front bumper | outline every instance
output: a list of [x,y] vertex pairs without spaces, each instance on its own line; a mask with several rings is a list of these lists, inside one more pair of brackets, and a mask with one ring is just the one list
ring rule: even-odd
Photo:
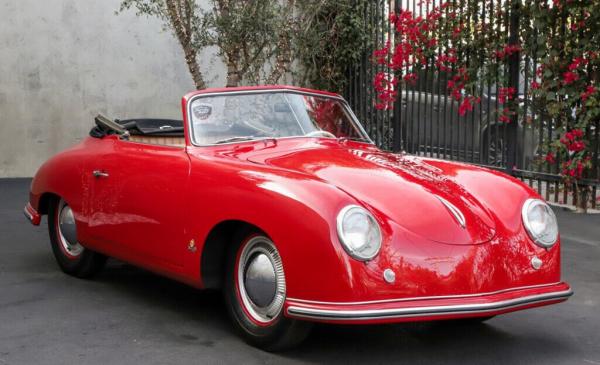
[[453,319],[471,317],[486,317],[524,309],[558,303],[566,300],[574,293],[566,282],[508,289],[491,293],[434,297],[408,298],[393,300],[366,302],[340,303],[310,301],[288,298],[286,302],[286,312],[287,316],[300,319],[323,322],[344,323],[381,323],[436,320],[443,319]]

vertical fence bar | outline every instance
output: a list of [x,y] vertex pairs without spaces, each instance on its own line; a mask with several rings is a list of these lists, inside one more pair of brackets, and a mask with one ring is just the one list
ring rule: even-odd
[[[518,128],[518,100],[515,107],[513,102],[512,112],[509,125],[505,128],[507,140],[507,170],[510,174],[514,167],[518,167],[517,154]],[[511,0],[510,6],[509,27],[509,45],[517,45],[519,34],[520,0]],[[515,52],[509,56],[509,63],[508,67],[509,79],[509,86],[518,92],[516,96],[518,99],[519,81],[519,74],[520,52]]]
[[[484,163],[483,158],[484,138],[483,134],[485,130],[483,124],[483,116],[484,104],[489,97],[489,94],[484,97],[484,92],[486,80],[479,79],[479,93],[482,97],[482,98],[479,104],[479,109],[478,124],[476,132],[477,133],[478,149],[478,157],[476,161],[480,164]],[[487,31],[486,20],[486,11],[485,2],[482,3],[481,10],[481,25],[482,23],[481,33],[479,36],[485,39]],[[479,64],[485,67],[484,61],[485,59],[484,49],[482,47],[479,51]],[[489,108],[485,115],[489,114]]]
[[[441,131],[441,127],[440,122],[442,110],[441,103],[442,105],[442,98],[445,99],[446,90],[444,85],[444,92],[442,95],[442,76],[441,71],[437,70],[437,92],[435,100],[435,107],[433,107],[436,115],[435,121],[436,137],[435,141],[436,152],[435,157],[440,158],[441,137],[440,135]],[[439,59],[442,52],[442,45],[438,43],[437,48],[437,55]],[[441,6],[443,0],[439,0],[437,6]],[[432,86],[432,94],[434,90]],[[432,122],[433,124],[433,117]],[[435,7],[435,1],[434,4]]]

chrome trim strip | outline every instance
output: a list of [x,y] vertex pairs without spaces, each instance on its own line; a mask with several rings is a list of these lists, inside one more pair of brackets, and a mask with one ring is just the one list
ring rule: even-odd
[[455,299],[490,296],[491,295],[500,294],[513,291],[550,287],[561,284],[563,282],[555,282],[557,283],[542,284],[504,289],[492,292],[479,293],[475,294],[462,294],[456,295],[436,296],[414,297],[369,301],[347,302],[338,302],[316,301],[292,298],[288,297],[287,300],[302,303],[318,305],[360,305],[377,304],[395,302],[415,301],[424,300],[454,299]]
[[291,306],[287,308],[287,312],[290,316],[315,319],[344,320],[365,320],[410,317],[433,316],[466,313],[484,313],[499,310],[509,309],[525,305],[560,300],[565,300],[574,293],[570,289],[565,291],[541,294],[501,301],[486,303],[437,306],[416,307],[372,310],[328,310]]
[[446,207],[463,229],[466,228],[466,219],[461,211],[455,206],[445,199],[439,196],[434,194],[435,197]]
[[24,214],[29,220],[29,221],[33,222],[33,216],[28,210],[26,206],[24,209]]
[[297,90],[281,88],[274,88],[272,89],[249,90],[233,91],[227,91],[202,93],[192,96],[187,102],[186,108],[187,112],[187,129],[192,146],[199,147],[208,147],[259,141],[266,139],[273,139],[277,140],[281,139],[298,138],[324,138],[322,137],[292,136],[275,138],[271,137],[260,138],[249,141],[240,141],[217,144],[197,144],[194,138],[194,134],[192,124],[192,115],[191,104],[197,99],[204,97],[226,95],[254,94],[269,93],[289,93],[335,99],[339,100],[349,114],[353,124],[367,139],[366,144],[375,144],[366,131],[350,107],[347,101],[340,95],[331,95],[301,91]]

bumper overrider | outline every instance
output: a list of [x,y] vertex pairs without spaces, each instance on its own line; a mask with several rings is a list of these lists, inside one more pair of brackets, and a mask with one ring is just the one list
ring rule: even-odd
[[34,225],[39,225],[41,221],[41,215],[32,207],[30,203],[27,203],[27,204],[24,209],[24,214],[27,219]]
[[508,289],[489,293],[432,297],[407,298],[364,302],[347,302],[343,303],[310,301],[290,298],[286,300],[286,314],[290,317],[315,321],[342,323],[377,323],[421,321],[470,317],[485,317],[530,308],[558,303],[566,300],[574,293],[567,283],[561,283],[548,284]]

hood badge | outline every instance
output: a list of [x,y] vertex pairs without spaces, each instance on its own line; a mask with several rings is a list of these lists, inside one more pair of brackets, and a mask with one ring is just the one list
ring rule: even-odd
[[459,224],[464,230],[466,227],[466,220],[462,212],[455,206],[445,199],[437,195],[435,195],[438,200],[443,204],[454,217]]

